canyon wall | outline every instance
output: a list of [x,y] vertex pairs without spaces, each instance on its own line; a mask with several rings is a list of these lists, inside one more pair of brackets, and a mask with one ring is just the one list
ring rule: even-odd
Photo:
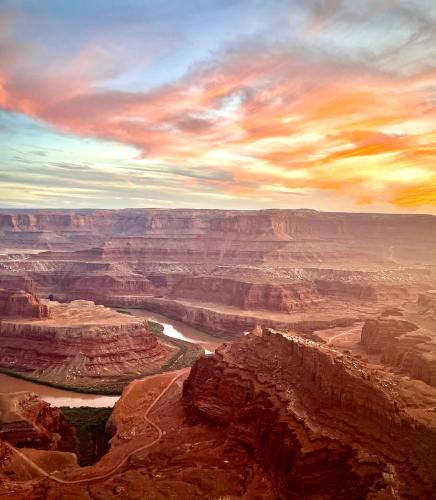
[[432,293],[420,294],[416,304],[409,304],[405,310],[399,310],[402,319],[390,317],[381,317],[366,320],[363,326],[361,334],[361,343],[368,353],[378,355],[381,362],[391,366],[412,377],[423,381],[436,388],[436,302]]
[[[433,285],[436,275],[436,217],[423,215],[357,214],[319,212],[308,210],[277,210],[249,211],[166,209],[128,209],[118,210],[0,210],[0,287],[19,286],[47,298],[52,293],[58,301],[85,299],[107,305],[137,306],[149,303],[161,313],[159,299],[168,299],[171,310],[168,314],[219,334],[226,330],[239,334],[257,325],[258,312],[271,312],[271,322],[262,324],[280,327],[301,321],[296,318],[282,320],[275,315],[297,316],[306,313],[316,321],[330,321],[332,310],[337,318],[356,317],[370,318],[406,299],[415,300],[418,294]],[[227,308],[237,309],[245,314],[230,313]]]
[[349,326],[354,324],[359,318],[353,314],[347,315],[342,310],[337,314],[325,314],[321,320],[304,314],[297,318],[291,315],[282,314],[274,316],[265,311],[241,311],[236,308],[223,308],[218,306],[160,298],[129,297],[125,305],[134,303],[135,307],[143,308],[169,317],[217,335],[227,338],[238,337],[252,330],[257,326],[288,329],[292,328],[304,335],[310,335],[316,330],[338,326]]
[[35,394],[26,392],[0,394],[0,440],[5,441],[16,447],[22,447],[49,450],[66,451],[75,451],[75,431],[68,423],[60,410],[39,399]]
[[216,276],[183,276],[175,280],[173,284],[165,294],[169,298],[203,300],[206,296],[208,301],[232,306],[242,309],[262,309],[283,312],[289,312],[302,309],[306,306],[314,304],[323,300],[316,290],[309,282],[285,283],[253,283]]
[[400,383],[391,375],[372,369],[356,360],[298,336],[265,330],[262,336],[250,335],[219,348],[214,356],[201,359],[194,365],[184,387],[185,406],[191,422],[207,422],[225,427],[229,440],[244,444],[268,470],[278,497],[289,499],[314,498],[338,499],[377,498],[431,498],[436,484],[434,474],[436,463],[436,435],[433,416],[419,409],[419,390],[409,409]]
[[[318,262],[331,260],[358,259],[377,261],[435,262],[436,250],[432,243],[436,237],[436,217],[427,215],[352,214],[319,212],[307,210],[230,211],[207,210],[128,209],[124,210],[74,210],[56,211],[52,210],[26,211],[4,210],[0,212],[0,230],[5,246],[45,248],[88,247],[93,239],[98,245],[105,241],[100,254],[110,259],[121,253],[128,259],[152,258],[194,261],[198,259],[235,262],[280,262],[292,260],[296,262]],[[322,240],[323,248],[318,246]]]
[[37,321],[25,317],[3,318],[0,322],[0,368],[33,379],[57,385],[77,388],[83,390],[110,392],[119,392],[126,382],[136,377],[158,371],[178,355],[180,348],[169,341],[159,339],[148,330],[146,321],[113,311],[86,301],[75,301],[64,304],[46,301],[45,309],[49,303],[50,315]]
[[47,305],[41,303],[37,297],[23,290],[4,289],[0,289],[0,318],[9,317],[32,318],[38,319],[49,318],[49,310]]

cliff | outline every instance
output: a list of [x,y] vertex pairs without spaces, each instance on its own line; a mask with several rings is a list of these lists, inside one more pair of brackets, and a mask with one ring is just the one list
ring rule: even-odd
[[426,398],[420,395],[417,386],[413,401],[407,401],[407,388],[395,377],[368,367],[352,358],[300,337],[266,330],[262,336],[250,335],[220,347],[214,356],[201,359],[194,365],[184,387],[184,402],[191,422],[206,422],[225,427],[229,440],[243,444],[268,471],[278,497],[286,499],[317,498],[335,499],[386,498],[432,498],[435,484],[434,470],[436,465],[436,418],[425,410]]
[[[384,262],[414,262],[418,260],[435,263],[436,251],[432,243],[436,237],[436,218],[428,215],[353,214],[320,212],[305,210],[277,210],[253,211],[137,209],[123,210],[30,210],[22,211],[4,210],[0,212],[0,229],[5,245],[28,248],[35,244],[37,248],[88,248],[91,240],[99,244],[105,242],[102,252],[107,258],[122,254],[128,259],[153,258],[193,261],[198,259],[234,262],[319,262],[331,260],[357,259]],[[322,240],[323,248],[318,246]]]
[[16,447],[21,447],[62,451],[75,451],[75,431],[68,423],[59,409],[52,407],[46,402],[41,400],[33,393],[20,392],[0,394],[0,440],[6,441]]
[[[320,322],[327,319],[326,311],[335,311],[336,317],[350,316],[351,309],[359,312],[353,316],[371,317],[407,298],[413,299],[436,280],[436,217],[421,215],[357,214],[319,212],[304,210],[275,210],[253,211],[166,209],[129,209],[122,210],[0,210],[0,252],[0,286],[31,286],[41,296],[52,294],[60,301],[85,299],[108,305],[136,306],[149,300],[162,298],[176,303],[203,303],[203,309],[218,311],[202,315],[197,310],[187,314],[196,319],[209,319],[203,326],[218,333],[227,328],[235,333],[251,329],[253,321],[218,312],[228,307],[246,311],[251,318],[257,311],[293,315],[305,312]],[[287,321],[267,325],[282,327]]]
[[6,289],[0,289],[0,318],[10,317],[31,318],[38,319],[49,318],[49,310],[47,305],[41,303],[38,298],[28,292],[22,290]]
[[418,322],[387,318],[367,319],[361,332],[361,342],[367,352],[379,354],[381,362],[392,366],[414,378],[421,380],[436,388],[436,329],[420,327]]
[[180,348],[169,341],[160,340],[150,333],[145,322],[137,318],[110,310],[86,301],[75,301],[65,304],[50,302],[50,317],[38,321],[22,318],[3,319],[0,323],[0,368],[29,378],[57,385],[92,391],[119,392],[126,382],[133,378],[158,371],[178,355]]
[[397,319],[381,319],[372,319],[366,320],[362,330],[361,341],[368,353],[381,353],[392,348],[396,339],[406,333],[418,330],[418,326],[410,322]]
[[236,307],[216,305],[216,304],[198,301],[175,300],[156,297],[138,297],[132,296],[127,299],[126,305],[133,302],[135,306],[144,308],[183,322],[194,327],[201,328],[219,337],[231,338],[238,337],[258,326],[287,329],[291,328],[303,335],[311,335],[314,331],[339,326],[351,326],[359,319],[355,312],[344,309],[323,310],[317,315],[309,314],[305,311],[294,311],[294,314],[278,313],[274,314],[264,310],[242,310]]

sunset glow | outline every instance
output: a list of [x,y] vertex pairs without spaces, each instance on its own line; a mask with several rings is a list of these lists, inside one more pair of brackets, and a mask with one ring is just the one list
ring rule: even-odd
[[226,1],[204,2],[106,1],[84,2],[13,0],[0,2],[0,205],[4,207],[133,207],[292,208],[303,207],[325,210],[423,212],[436,213],[436,5],[432,0],[398,1]]

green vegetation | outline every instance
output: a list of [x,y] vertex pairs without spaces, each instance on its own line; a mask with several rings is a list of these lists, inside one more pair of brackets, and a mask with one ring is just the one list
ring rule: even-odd
[[107,451],[107,436],[105,431],[107,421],[112,412],[112,408],[78,407],[80,408],[62,407],[60,408],[66,419],[76,430],[77,446],[76,451],[78,458],[79,465],[84,466],[94,463]]
[[79,393],[83,393],[112,396],[120,395],[123,388],[135,377],[117,377],[116,380],[108,382],[101,382],[95,385],[73,385],[65,384],[49,381],[20,372],[16,372],[0,366],[0,372],[15,378],[24,380],[46,386]]

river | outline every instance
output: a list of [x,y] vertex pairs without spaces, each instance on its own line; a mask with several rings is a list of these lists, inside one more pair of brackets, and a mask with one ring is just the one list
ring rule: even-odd
[[[0,373],[0,392],[9,392],[30,391],[36,393],[39,397],[55,406],[63,406],[78,407],[82,406],[101,407],[112,407],[119,398],[119,396],[109,396],[79,393],[73,391],[63,390],[13,377]],[[206,354],[213,352],[222,342],[218,339],[198,330],[179,321],[168,318],[162,315],[153,313],[142,309],[134,309],[122,308],[126,311],[129,311],[132,315],[151,320],[162,324],[164,328],[164,334],[171,337],[199,344],[205,349]]]

